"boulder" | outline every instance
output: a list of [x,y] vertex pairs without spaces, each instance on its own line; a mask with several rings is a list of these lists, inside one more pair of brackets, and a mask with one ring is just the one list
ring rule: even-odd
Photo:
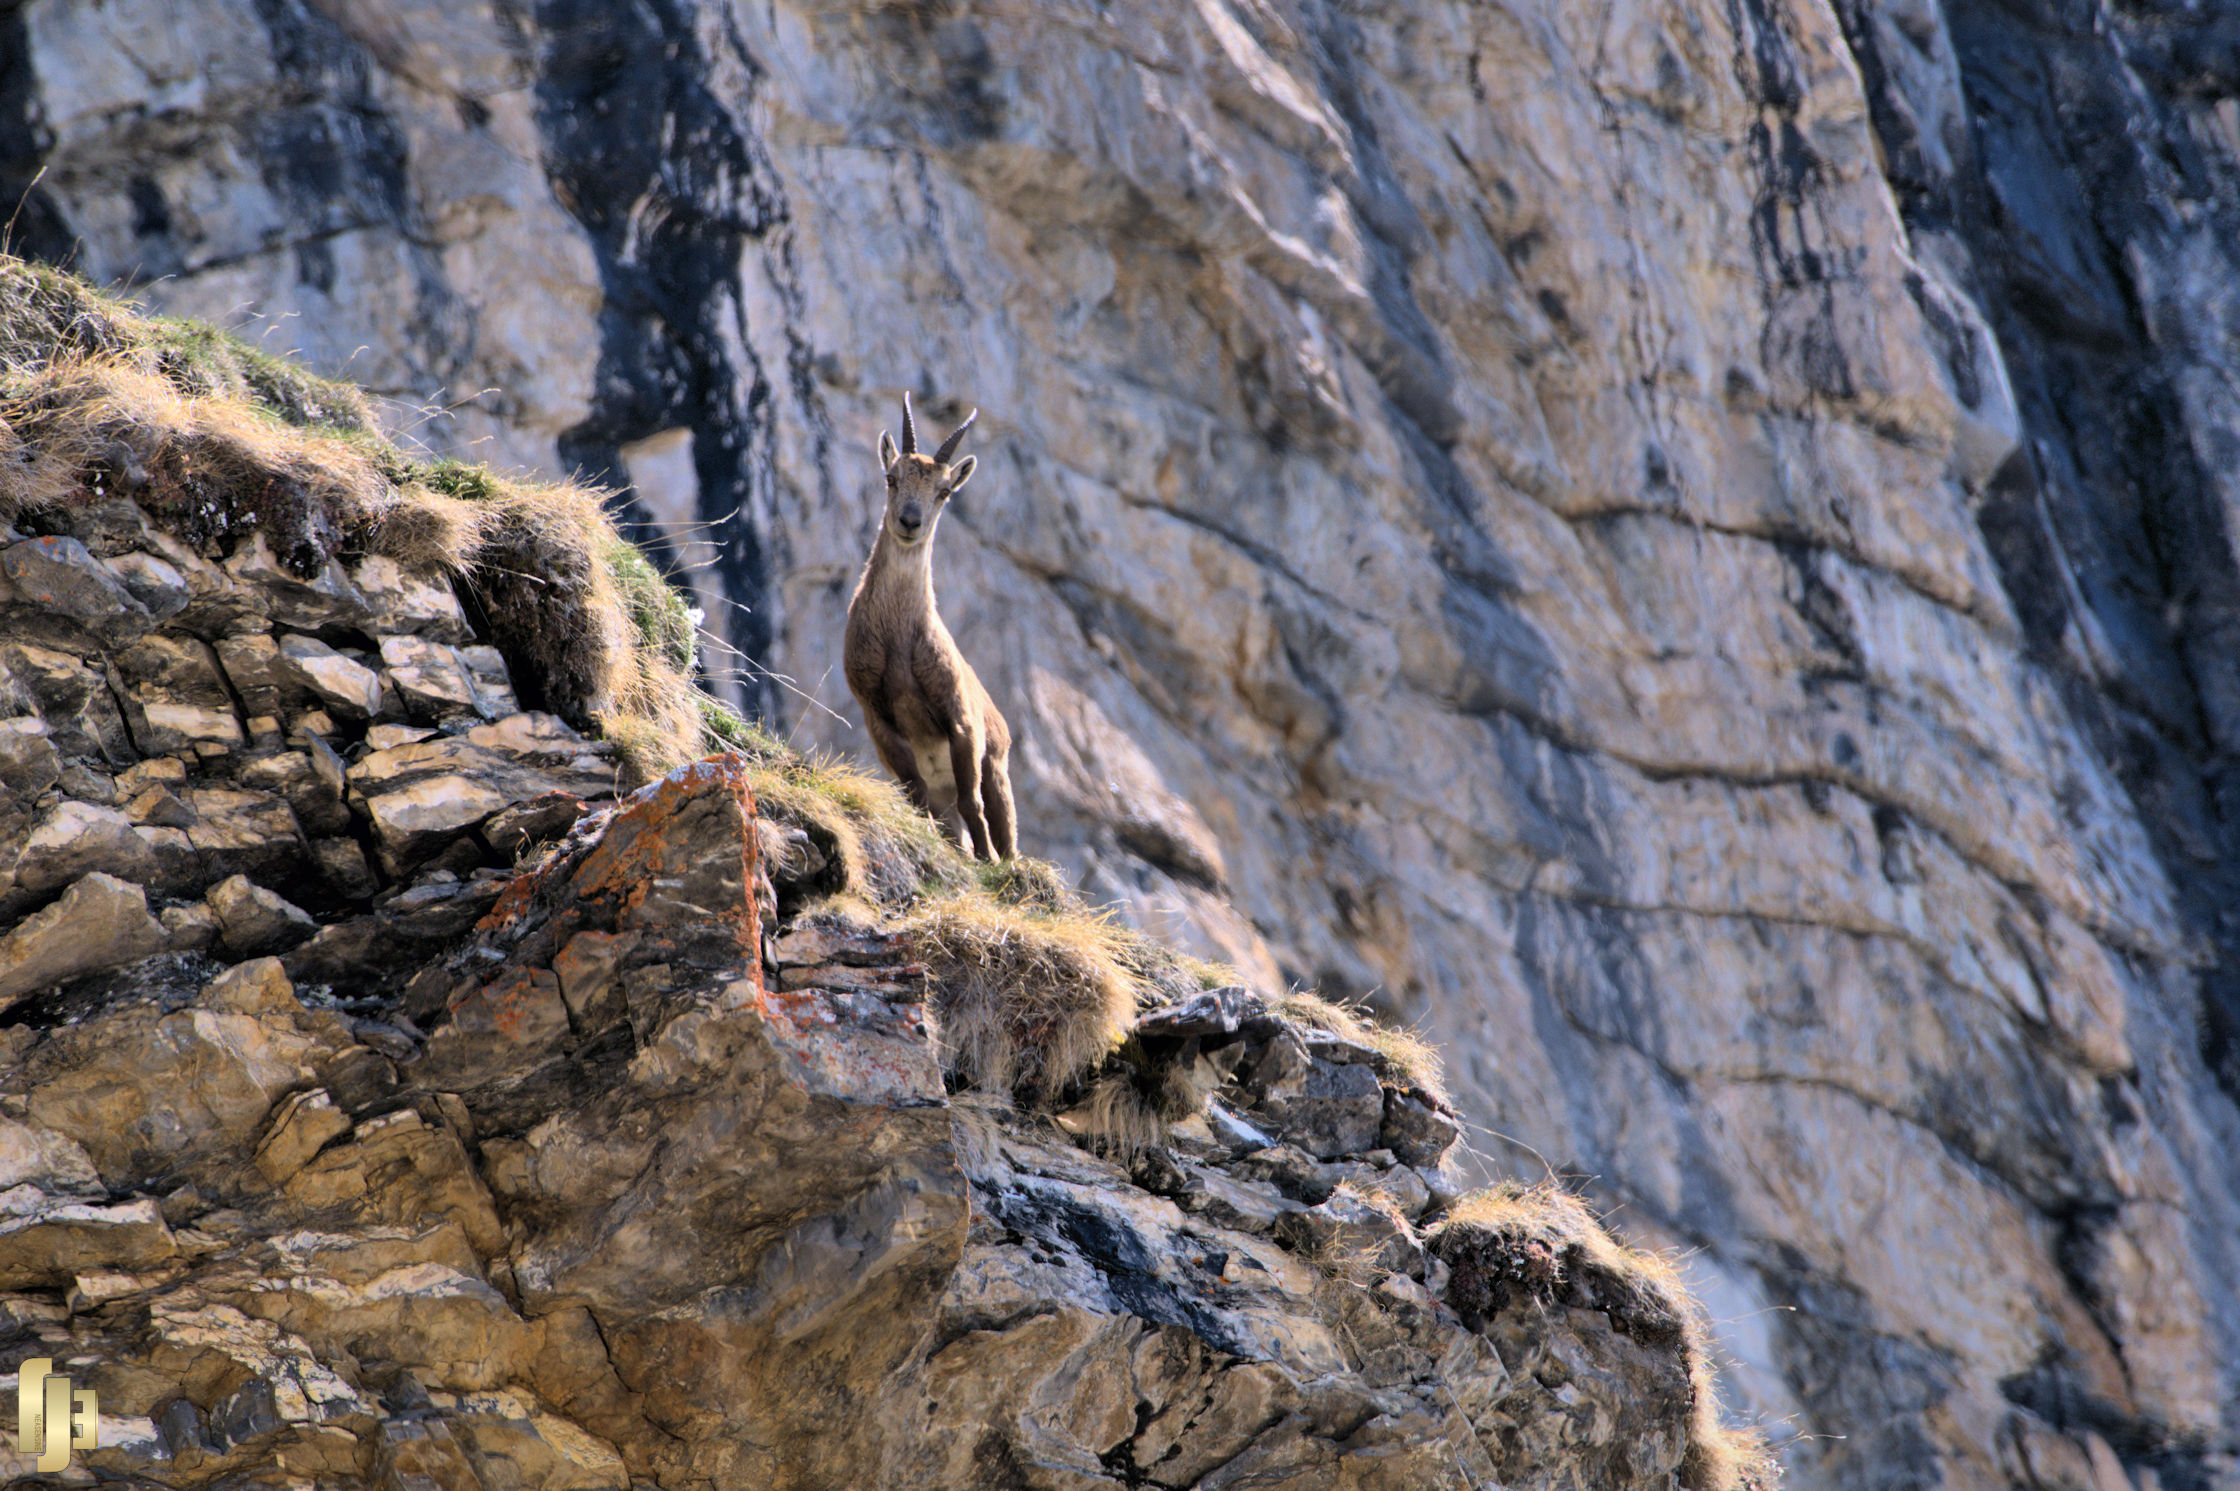
[[204,898],[218,920],[221,941],[230,953],[245,957],[291,948],[314,934],[318,925],[310,915],[272,891],[254,883],[245,875],[237,874],[211,887]]
[[11,853],[0,847],[0,862],[11,863],[14,890],[20,894],[40,895],[96,871],[123,879],[150,882],[158,875],[156,857],[127,816],[111,808],[66,800],[48,810]]
[[[318,701],[320,706],[349,721],[370,721],[381,711],[382,683],[378,673],[313,637],[291,634],[279,638],[278,655],[271,665],[274,677],[303,691]],[[270,712],[258,707],[257,713]]]
[[22,921],[0,938],[0,1009],[32,992],[93,972],[130,963],[166,950],[172,941],[166,927],[149,914],[144,888],[101,872],[93,872],[73,883],[56,902]]
[[58,782],[62,768],[61,760],[52,743],[45,722],[35,717],[0,718],[0,780],[9,790],[27,797],[35,797]]
[[0,604],[11,613],[18,636],[25,632],[65,640],[74,635],[88,635],[109,646],[120,645],[147,631],[155,622],[147,607],[75,537],[40,537],[0,546]]

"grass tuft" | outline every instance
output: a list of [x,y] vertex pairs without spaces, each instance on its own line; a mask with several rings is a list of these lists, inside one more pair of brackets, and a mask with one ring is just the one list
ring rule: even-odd
[[1605,1311],[1616,1330],[1644,1344],[1678,1351],[1691,1386],[1691,1419],[1679,1480],[1686,1491],[1767,1491],[1779,1478],[1779,1466],[1757,1431],[1722,1425],[1708,1327],[1703,1311],[1667,1259],[1617,1242],[1578,1197],[1549,1182],[1530,1186],[1509,1182],[1463,1197],[1426,1236],[1426,1244],[1452,1271],[1445,1300],[1474,1330],[1516,1301],[1576,1303]]
[[1275,1012],[1296,1025],[1325,1031],[1373,1048],[1386,1058],[1397,1076],[1444,1102],[1450,1099],[1444,1082],[1443,1061],[1439,1049],[1412,1031],[1376,1023],[1366,1008],[1340,1004],[1313,992],[1293,990],[1274,1000]]
[[686,602],[617,530],[602,493],[571,483],[539,483],[449,459],[419,460],[380,435],[362,391],[312,374],[205,323],[154,317],[67,274],[0,255],[0,520],[15,522],[121,491],[161,518],[184,541],[214,560],[262,538],[282,564],[308,581],[334,558],[374,551],[449,576],[505,656],[521,701],[615,741],[633,786],[700,755],[710,731],[695,684],[695,624]]
[[976,889],[927,900],[907,921],[921,957],[934,975],[945,1067],[984,1092],[1017,1092],[1031,1102],[1054,1097],[1089,1073],[1125,1041],[1138,1009],[1138,989],[1129,967],[1129,935],[1108,915],[1074,911],[1054,913],[1002,902]]

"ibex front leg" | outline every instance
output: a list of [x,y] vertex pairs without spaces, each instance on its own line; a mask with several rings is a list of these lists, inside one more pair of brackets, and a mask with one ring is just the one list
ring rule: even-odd
[[960,722],[951,726],[949,733],[949,748],[956,789],[957,809],[962,817],[975,857],[992,862],[997,856],[992,847],[980,780],[981,752],[979,743],[969,726]]
[[935,812],[928,787],[917,768],[915,756],[905,738],[893,723],[882,718],[873,710],[865,709],[865,722],[878,756],[900,783],[914,807],[930,815]]

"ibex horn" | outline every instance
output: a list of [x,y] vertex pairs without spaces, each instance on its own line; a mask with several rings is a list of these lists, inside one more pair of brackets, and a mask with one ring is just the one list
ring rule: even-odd
[[903,406],[901,448],[903,454],[916,454],[917,444],[909,390],[903,390]]
[[976,419],[978,411],[975,407],[946,439],[939,448],[934,458],[937,464],[945,465],[968,429]]

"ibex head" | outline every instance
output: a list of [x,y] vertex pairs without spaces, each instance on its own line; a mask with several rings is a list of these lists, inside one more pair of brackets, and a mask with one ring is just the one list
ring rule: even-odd
[[931,458],[919,453],[908,391],[903,396],[902,442],[898,450],[892,437],[882,430],[878,451],[885,474],[887,490],[885,525],[893,540],[906,547],[930,540],[935,525],[948,500],[966,484],[976,467],[977,457],[967,456],[952,467],[948,460],[977,416],[976,408],[946,439]]

